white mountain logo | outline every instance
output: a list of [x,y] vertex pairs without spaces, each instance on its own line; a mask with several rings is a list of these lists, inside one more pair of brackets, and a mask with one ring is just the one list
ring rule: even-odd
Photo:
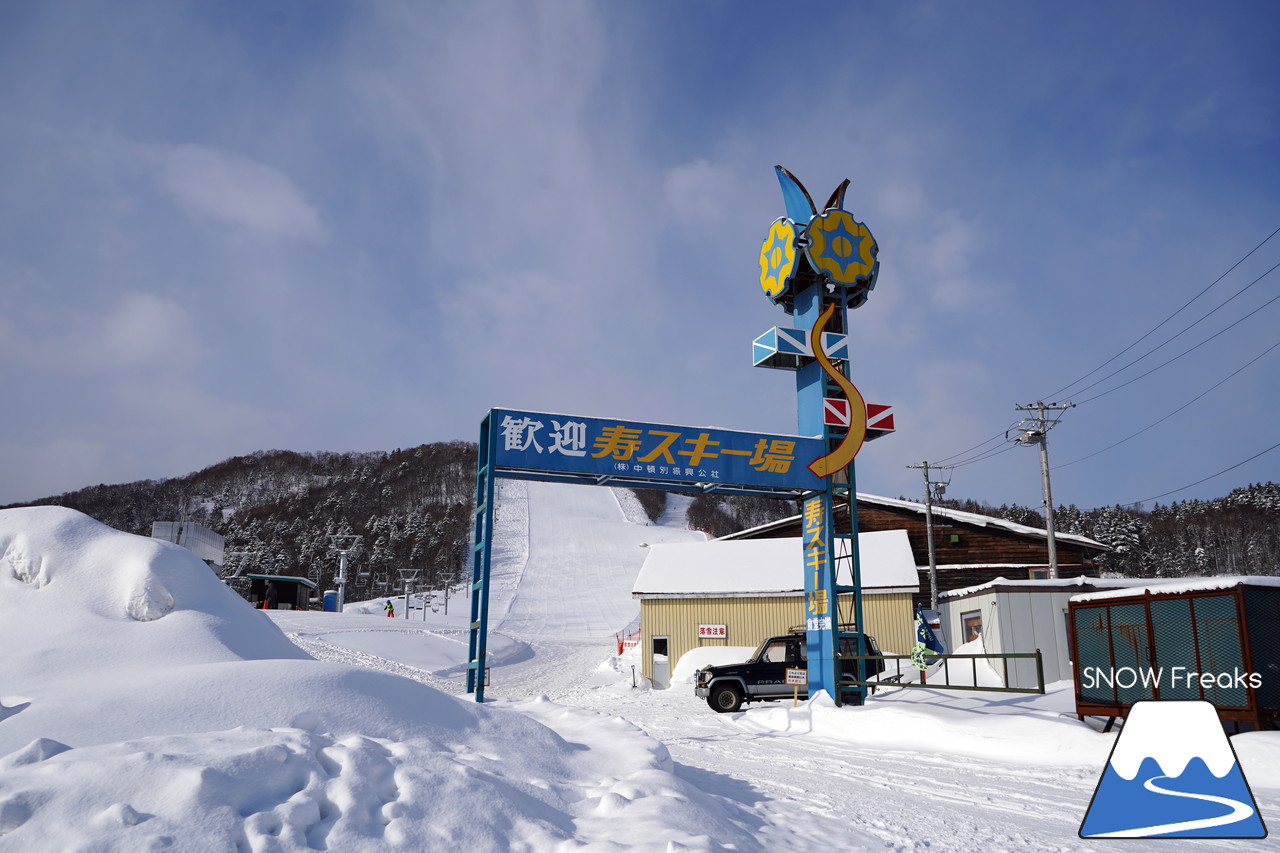
[[1268,834],[1233,750],[1212,704],[1206,701],[1147,701],[1134,704],[1112,752],[1078,834],[1083,838],[1264,838]]

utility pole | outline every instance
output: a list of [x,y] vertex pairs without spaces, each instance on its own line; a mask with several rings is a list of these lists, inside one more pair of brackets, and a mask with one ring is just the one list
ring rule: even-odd
[[[1033,404],[1015,407],[1017,411],[1037,411],[1036,418],[1024,420],[1016,429],[1020,432],[1015,442],[1026,445],[1039,444],[1040,452],[1050,578],[1057,579],[1059,575],[1056,548],[1056,535],[1053,503],[1051,493],[1047,445],[1047,431],[1058,424],[1057,418],[1050,422],[1044,414],[1048,411],[1062,411],[1074,407],[1073,403],[1057,404],[1048,404],[1039,401]],[[1033,423],[1034,427],[1028,428],[1028,423]]]
[[[931,482],[929,474],[931,465],[925,461],[918,465],[907,465],[908,469],[922,469],[925,483],[925,505],[927,544],[929,567],[930,591],[930,609],[935,611],[939,609],[938,598],[937,569],[932,508],[933,500],[933,489],[937,488],[937,494],[939,498],[945,493],[946,483],[942,482]],[[933,466],[936,470],[941,466]]]
[[327,537],[330,543],[330,549],[336,552],[340,555],[339,575],[336,579],[337,591],[337,612],[342,614],[345,604],[345,587],[347,579],[347,570],[348,556],[360,548],[363,536],[352,534],[331,534]]

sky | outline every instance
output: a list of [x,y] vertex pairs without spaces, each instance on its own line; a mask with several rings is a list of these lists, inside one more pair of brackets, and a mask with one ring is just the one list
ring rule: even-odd
[[[178,476],[253,450],[383,450],[475,436],[489,407],[782,433],[797,431],[793,377],[751,366],[751,340],[791,319],[759,287],[759,245],[784,208],[773,167],[784,164],[821,200],[848,177],[846,207],[876,235],[882,272],[867,304],[851,314],[853,379],[868,401],[894,405],[897,433],[864,446],[856,465],[860,491],[922,497],[920,463],[973,462],[951,469],[948,496],[1038,506],[1043,498],[1037,450],[1004,442],[1030,402],[1075,402],[1048,436],[1054,503],[1083,507],[1215,497],[1250,482],[1279,480],[1278,319],[1280,228],[1280,76],[1273,44],[1280,8],[1268,3],[848,3],[660,2],[54,3],[0,5],[0,504],[32,500],[85,486]],[[1258,281],[1219,310],[1125,372],[1106,377]],[[1116,387],[1216,334],[1213,339],[1147,377]]]

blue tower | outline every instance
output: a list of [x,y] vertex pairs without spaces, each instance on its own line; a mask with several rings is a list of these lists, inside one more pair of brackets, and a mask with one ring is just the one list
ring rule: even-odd
[[[849,378],[848,311],[864,304],[876,281],[879,269],[878,245],[868,229],[843,207],[849,180],[840,183],[820,212],[805,187],[785,168],[776,166],[787,214],[773,223],[760,251],[761,286],[768,297],[792,316],[796,328],[775,327],[757,338],[752,347],[755,365],[796,372],[798,434],[823,437],[826,453],[808,466],[826,484],[825,489],[808,493],[803,499],[802,524],[804,543],[805,605],[809,692],[826,691],[836,703],[863,703],[865,687],[839,684],[839,656],[869,654],[861,639],[864,624],[857,540],[856,482],[853,461],[867,436],[867,404]],[[836,531],[833,509],[837,497],[849,501],[849,527]],[[840,594],[851,600],[846,619],[840,616]]]

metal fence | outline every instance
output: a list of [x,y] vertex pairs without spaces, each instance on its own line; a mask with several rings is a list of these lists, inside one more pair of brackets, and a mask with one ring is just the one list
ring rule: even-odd
[[[921,688],[1009,693],[1045,694],[1043,662],[1040,650],[1030,653],[959,654],[930,655],[928,659],[931,669],[938,661],[944,664],[931,678],[920,671],[910,655],[845,655],[843,659],[882,661],[885,665],[884,670],[873,679],[861,680],[847,678],[841,679],[841,686]],[[1001,662],[998,672],[1004,685],[1009,684],[1009,661],[1025,659],[1035,660],[1036,685],[1032,687],[978,686],[978,660]],[[952,684],[952,661],[969,661],[970,684]],[[903,681],[904,674],[921,673],[921,681]]]

